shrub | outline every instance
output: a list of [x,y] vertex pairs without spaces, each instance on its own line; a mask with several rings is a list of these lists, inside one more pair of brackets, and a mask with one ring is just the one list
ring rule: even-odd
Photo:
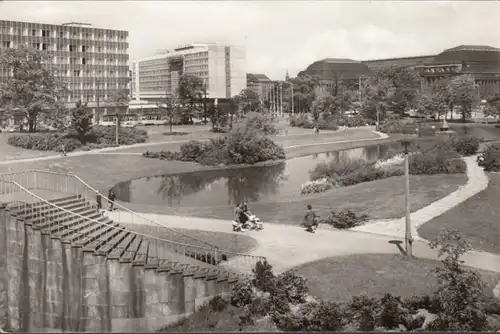
[[243,118],[238,121],[233,127],[242,127],[246,129],[246,131],[258,132],[267,135],[271,135],[279,133],[275,126],[273,117],[269,114],[263,114],[254,112],[250,112]]
[[241,307],[252,303],[253,297],[253,292],[251,283],[248,281],[242,281],[237,283],[233,287],[230,299],[230,304],[237,307]]
[[355,227],[360,225],[368,219],[368,215],[364,214],[359,215],[359,216],[350,210],[338,212],[332,210],[327,218],[320,223],[326,224],[338,229],[347,229]]
[[467,135],[465,136],[456,136],[452,137],[451,142],[454,149],[456,151],[462,155],[467,156],[473,155],[476,154],[479,147],[480,141],[477,137]]
[[344,160],[337,162],[333,160],[328,162],[322,162],[316,165],[309,173],[310,178],[312,181],[320,179],[327,177],[331,178],[332,177],[344,175],[351,173],[359,169],[368,163],[362,159],[349,158]]
[[343,116],[337,120],[337,122],[338,126],[355,127],[359,127],[369,125],[374,125],[375,121],[362,117],[364,116],[358,115],[354,115],[350,117],[348,116]]
[[[90,132],[86,141],[99,144],[108,144],[108,145],[116,143],[116,126],[105,127],[107,126],[94,126]],[[139,129],[133,128],[126,128],[120,127],[119,144],[122,145],[129,145],[139,143],[143,143],[147,141],[148,135],[146,130]]]
[[164,151],[155,152],[149,151],[143,152],[143,156],[148,158],[152,158],[164,160],[181,160],[181,157],[180,152]]
[[464,173],[466,170],[466,164],[457,156],[453,157],[453,155],[442,152],[428,152],[424,154],[418,153],[410,156],[409,161],[409,170],[411,175],[420,175],[447,174]]
[[362,167],[350,173],[337,177],[336,180],[340,186],[349,186],[364,182],[367,182],[390,177],[393,176],[403,175],[404,172],[400,168],[380,169],[376,168],[373,163]]
[[[303,277],[297,275],[291,271],[286,271],[278,276],[277,279],[276,289],[285,292],[286,300],[290,303],[296,304],[305,302],[308,293],[307,280]],[[273,294],[273,292],[270,293]]]
[[264,292],[271,292],[273,288],[276,283],[275,280],[276,278],[273,272],[272,267],[267,261],[262,262],[258,261],[254,269],[251,270],[254,275],[252,282],[253,286],[260,290]]
[[412,121],[408,120],[394,119],[390,119],[380,126],[380,131],[386,133],[393,133],[412,134],[416,134],[418,133],[417,129],[417,125]]
[[337,124],[336,120],[335,120],[331,118],[320,118],[317,124],[319,130],[331,130],[335,131],[338,130],[339,126]]
[[388,329],[393,329],[397,327],[404,322],[404,317],[409,313],[402,308],[402,302],[399,297],[395,297],[390,294],[385,294],[380,300],[380,325]]
[[335,187],[335,183],[334,185],[331,180],[325,177],[325,178],[318,179],[313,181],[311,181],[304,183],[301,187],[301,194],[321,193],[322,192],[326,191]]
[[426,295],[421,296],[413,296],[402,301],[405,308],[409,309],[409,311],[413,313],[418,311],[420,309],[425,309],[431,313],[437,314],[436,313],[440,312],[441,306],[438,300],[434,296]]
[[378,301],[374,298],[370,298],[364,295],[362,296],[354,296],[351,302],[348,307],[348,315],[350,322],[354,322],[356,326],[356,330],[361,331],[372,331],[376,328],[377,316],[380,306]]
[[55,133],[45,133],[43,134],[15,135],[10,136],[7,141],[9,145],[20,147],[27,149],[39,150],[44,151],[62,151],[63,144],[67,153],[73,151],[81,146],[81,142],[76,139],[69,137],[66,135]]
[[312,122],[309,121],[308,116],[307,114],[300,114],[297,116],[293,115],[292,117],[291,115],[289,122],[290,126],[294,127],[309,128],[313,129],[313,125]]
[[478,158],[478,162],[479,166],[483,167],[485,171],[491,172],[495,172],[500,171],[500,143],[493,143],[495,144],[488,145],[481,155],[480,153]]
[[229,303],[228,300],[223,297],[219,295],[216,296],[209,300],[209,309],[215,312],[221,312],[225,310],[228,306]]
[[208,151],[209,147],[208,145],[202,142],[192,140],[188,142],[181,145],[180,150],[180,156],[181,156],[183,160],[190,161],[196,161]]

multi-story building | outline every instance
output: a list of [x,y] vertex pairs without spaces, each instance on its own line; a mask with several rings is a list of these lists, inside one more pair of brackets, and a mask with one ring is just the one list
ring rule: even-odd
[[201,78],[206,86],[208,99],[226,99],[238,94],[241,90],[246,88],[246,66],[245,51],[242,47],[222,45],[215,43],[189,44],[161,54],[138,60],[136,64],[132,69],[135,85],[135,99],[154,101],[166,96],[176,94],[180,77],[184,74],[189,74]]
[[[52,65],[54,65],[56,76],[67,83],[69,90],[68,94],[60,98],[69,106],[73,106],[76,101],[80,100],[88,102],[88,106],[93,108],[96,116],[104,114],[109,110],[115,110],[112,101],[112,96],[119,91],[129,89],[130,83],[128,44],[128,31],[95,28],[88,24],[75,23],[75,22],[57,25],[27,22],[6,21],[0,20],[0,50],[8,48],[17,48],[22,45],[48,52],[52,57]],[[0,69],[0,82],[8,80],[7,69]]]
[[464,74],[468,74],[474,76],[480,96],[486,97],[500,92],[500,49],[495,47],[487,46],[462,45],[444,51],[436,55],[421,56],[360,61],[348,59],[325,59],[315,62],[299,73],[315,76],[324,87],[331,86],[337,79],[341,79],[344,83],[351,83],[358,87],[363,79],[373,75],[373,71],[379,67],[391,65],[412,67],[420,73],[423,86],[442,78]]
[[274,81],[273,81],[264,74],[254,74],[248,73],[246,79],[247,77],[247,89],[254,91],[260,97],[261,101],[269,100],[270,93],[276,85]]

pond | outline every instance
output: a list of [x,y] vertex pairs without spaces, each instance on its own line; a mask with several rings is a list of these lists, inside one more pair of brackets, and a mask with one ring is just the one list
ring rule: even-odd
[[273,200],[300,193],[301,185],[309,180],[309,172],[319,163],[333,160],[340,161],[351,158],[362,158],[370,162],[386,156],[390,148],[399,148],[401,144],[392,144],[390,145],[377,145],[360,148],[330,152],[291,159],[274,166],[263,166],[187,173],[175,175],[149,177],[122,182],[116,185],[115,189],[118,199],[125,202],[154,205],[164,205],[173,207],[188,206],[218,206],[233,205],[242,201],[252,202]]

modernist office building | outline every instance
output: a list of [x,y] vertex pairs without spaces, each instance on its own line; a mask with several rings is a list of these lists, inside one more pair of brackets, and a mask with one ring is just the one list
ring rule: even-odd
[[[129,89],[130,80],[128,46],[128,31],[95,28],[88,24],[70,23],[59,25],[9,21],[0,21],[0,52],[7,48],[17,48],[23,44],[42,51],[46,51],[51,54],[56,76],[67,82],[70,91],[67,95],[62,97],[65,103],[72,107],[77,100],[88,101],[88,106],[93,108],[100,115],[106,112],[110,105],[108,101],[118,90]],[[7,80],[8,74],[6,70],[0,68],[0,82]]]
[[132,83],[133,97],[138,100],[155,101],[167,95],[174,95],[177,91],[179,80],[183,74],[189,74],[200,78],[205,82],[208,99],[227,99],[237,94],[246,87],[246,60],[244,48],[237,46],[230,46],[210,43],[208,44],[189,44],[161,54],[135,61],[132,66]]
[[462,45],[444,51],[436,55],[410,57],[360,61],[348,59],[335,59],[329,58],[314,62],[298,75],[308,73],[306,74],[316,76],[324,87],[332,86],[336,80],[340,79],[346,83],[358,86],[363,79],[371,76],[375,68],[390,65],[414,67],[420,73],[424,86],[442,78],[465,74],[473,75],[479,88],[479,93],[483,98],[500,92],[500,49],[489,46]]

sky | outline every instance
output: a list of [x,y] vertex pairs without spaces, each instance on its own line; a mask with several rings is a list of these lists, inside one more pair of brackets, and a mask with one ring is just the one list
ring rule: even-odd
[[73,21],[91,23],[94,27],[125,30],[129,31],[129,52],[132,60],[153,55],[159,50],[169,49],[194,42],[213,42],[245,46],[247,73],[263,73],[276,80],[284,78],[287,70],[292,77],[315,61],[326,58],[347,58],[362,60],[436,54],[448,48],[464,44],[500,47],[500,1],[363,1],[145,1],[4,1],[0,0],[0,20],[24,21],[57,24]]

